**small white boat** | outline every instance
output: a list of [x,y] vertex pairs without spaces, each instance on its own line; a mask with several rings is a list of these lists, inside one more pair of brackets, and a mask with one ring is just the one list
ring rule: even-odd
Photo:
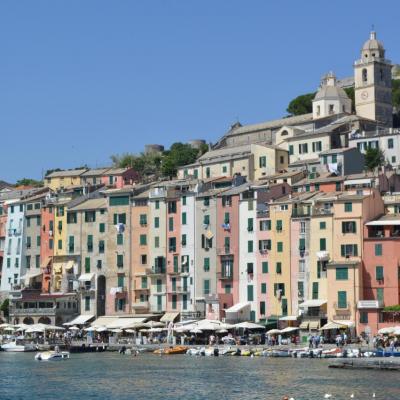
[[37,351],[37,346],[33,344],[28,344],[21,341],[16,340],[2,345],[1,350],[8,352],[30,352]]
[[70,354],[69,352],[51,351],[44,351],[46,352],[41,352],[36,354],[35,356],[35,360],[42,361],[57,361],[65,359],[68,359]]

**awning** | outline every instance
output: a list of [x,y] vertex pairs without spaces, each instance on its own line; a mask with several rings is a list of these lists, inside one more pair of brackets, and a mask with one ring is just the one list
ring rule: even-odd
[[307,321],[305,321],[301,323],[299,327],[300,329],[304,330],[308,330],[309,322]]
[[238,303],[231,307],[225,310],[225,312],[238,312],[248,307],[251,307],[251,303],[247,302],[242,302],[244,303]]
[[124,318],[125,317],[120,317],[118,318],[112,322],[107,324],[106,327],[110,329],[123,329],[135,327],[135,325],[142,323],[147,319],[142,317],[136,318],[132,318],[128,317]]
[[392,219],[390,220],[377,220],[368,222],[364,225],[371,226],[375,226],[394,225],[400,225],[400,219]]
[[85,273],[87,274],[83,274],[77,279],[82,282],[88,281],[91,281],[95,275],[94,273]]
[[340,329],[344,329],[348,327],[347,325],[340,323],[332,321],[330,322],[329,322],[322,327],[321,326],[321,330],[327,330]]
[[68,261],[65,267],[66,272],[67,271],[71,271],[74,267],[74,261],[70,260],[71,261]]
[[298,317],[296,316],[286,316],[279,318],[279,321],[296,321]]
[[308,300],[300,304],[299,303],[299,307],[319,307],[327,303],[327,301],[325,300],[316,299],[314,300]]
[[174,322],[175,319],[179,316],[179,312],[173,312],[169,313],[165,313],[160,320],[162,322]]
[[108,316],[103,316],[98,318],[93,322],[91,324],[92,327],[99,327],[101,326],[108,327],[109,324],[111,324],[119,319],[118,317],[112,317],[114,316],[106,317]]
[[311,330],[315,330],[319,329],[320,323],[320,321],[310,321],[309,325],[309,329]]
[[25,285],[29,285],[30,281],[35,278],[41,276],[42,276],[42,272],[38,271],[36,272],[32,272],[28,273],[23,276],[20,277],[20,280],[25,282]]
[[366,184],[370,184],[372,182],[372,178],[364,178],[362,179],[355,179],[345,180],[344,183],[345,187],[347,185],[353,185]]
[[95,317],[94,315],[80,315],[71,321],[63,324],[63,325],[67,326],[78,325],[83,325]]
[[50,257],[45,257],[47,258],[44,261],[43,263],[42,261],[41,268],[45,269],[43,268],[46,268],[50,263],[52,258]]

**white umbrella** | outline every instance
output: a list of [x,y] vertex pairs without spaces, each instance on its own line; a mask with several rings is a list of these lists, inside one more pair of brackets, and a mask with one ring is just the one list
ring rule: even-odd
[[272,329],[266,332],[268,334],[280,334],[281,332],[280,330],[276,329]]
[[122,333],[123,331],[124,330],[118,328],[116,329],[111,330],[111,332],[116,333]]
[[162,332],[163,329],[161,328],[154,328],[156,327],[148,329],[148,332]]
[[16,329],[12,326],[9,326],[2,329],[5,331],[10,331],[10,332],[15,330]]
[[13,327],[13,325],[6,323],[4,323],[0,325],[0,329],[8,328],[9,327]]
[[165,324],[161,323],[163,322],[155,321],[150,321],[143,324],[142,325],[143,327],[148,328],[158,328],[165,327]]
[[265,327],[261,325],[256,324],[251,322],[243,322],[235,325],[235,328],[240,328],[252,330],[259,329],[265,329]]
[[25,332],[26,334],[31,333],[44,333],[45,331],[46,330],[40,327],[31,327],[33,328],[28,328]]
[[143,332],[147,332],[150,330],[146,328],[143,328],[138,331]]
[[89,328],[85,328],[84,331],[88,332],[92,332],[96,330],[96,328],[94,327],[87,327]]
[[191,325],[189,326],[183,326],[179,327],[176,329],[174,330],[178,333],[181,333],[188,332],[195,327],[193,326],[195,325]]
[[193,329],[189,332],[197,334],[199,333],[203,333],[203,332],[202,330],[198,328],[195,328]]
[[108,328],[107,328],[103,326],[97,328],[95,328],[95,332],[96,331],[101,333],[102,332],[108,331]]
[[300,328],[296,327],[287,327],[283,329],[282,328],[281,333],[290,333],[298,330]]
[[136,331],[132,329],[125,329],[125,332],[128,333],[135,333]]
[[196,327],[197,328],[203,330],[205,330],[214,331],[218,329],[218,324],[212,323],[208,321],[203,321],[205,322],[199,322]]
[[392,334],[396,329],[393,327],[385,327],[387,328],[382,328],[377,332],[380,334],[386,335],[387,334]]
[[79,328],[75,326],[71,326],[70,328],[69,326],[69,330],[71,330],[75,331],[79,330]]
[[226,333],[229,331],[226,329],[219,329],[215,332],[220,333]]
[[221,323],[220,322],[218,330],[219,329],[220,330],[226,330],[233,329],[235,326],[231,324],[225,323]]

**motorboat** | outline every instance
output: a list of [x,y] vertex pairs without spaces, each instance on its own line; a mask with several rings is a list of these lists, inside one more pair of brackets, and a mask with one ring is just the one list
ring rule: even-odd
[[200,350],[201,349],[191,348],[187,350],[186,354],[189,355],[193,356],[197,356],[201,355]]
[[37,351],[37,347],[35,344],[25,343],[23,341],[19,340],[15,340],[2,345],[1,346],[1,350],[8,352],[30,352]]
[[165,349],[162,348],[158,349],[153,352],[154,354],[158,354],[162,355],[163,354],[167,355],[186,354],[188,347],[186,346],[174,346],[176,347],[164,348]]
[[43,352],[40,352],[35,355],[35,360],[42,361],[57,361],[69,358],[70,354],[69,352],[51,351],[47,351]]

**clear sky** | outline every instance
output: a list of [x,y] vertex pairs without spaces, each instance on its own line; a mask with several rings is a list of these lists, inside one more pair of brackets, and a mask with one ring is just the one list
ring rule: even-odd
[[11,181],[24,177],[40,178],[43,171],[49,168],[71,168],[85,163],[92,167],[110,164],[110,154],[142,151],[145,143],[158,143],[167,146],[174,142],[200,138],[215,142],[237,119],[243,124],[260,122],[284,116],[288,102],[297,95],[317,89],[322,74],[332,70],[340,77],[352,75],[352,65],[373,24],[387,51],[387,57],[400,64],[400,0],[342,0],[328,1],[312,0],[249,1],[221,0],[141,0],[1,0],[0,5],[0,179]]

